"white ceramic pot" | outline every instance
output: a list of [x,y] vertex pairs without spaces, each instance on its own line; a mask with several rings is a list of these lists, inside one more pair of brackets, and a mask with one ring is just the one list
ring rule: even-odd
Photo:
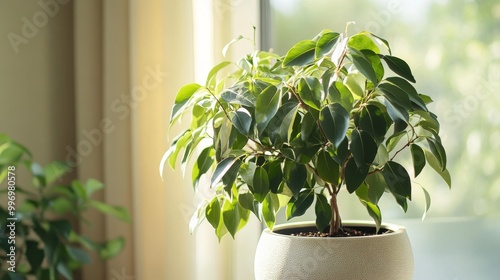
[[[398,280],[413,279],[414,261],[411,247],[405,227],[386,223],[382,224],[382,228],[388,229],[394,232],[381,235],[361,237],[343,237],[339,238],[311,237],[299,237],[275,233],[285,229],[307,227],[315,227],[314,223],[294,223],[277,226],[272,231],[265,229],[261,236],[257,247],[255,259],[255,274],[256,280],[323,280],[341,279],[366,280],[391,279]],[[345,221],[343,226],[363,226],[374,227],[373,222]]]

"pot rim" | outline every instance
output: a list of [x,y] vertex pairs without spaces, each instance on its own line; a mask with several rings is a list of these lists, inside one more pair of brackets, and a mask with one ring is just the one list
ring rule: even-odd
[[[306,238],[311,239],[311,237],[301,236],[293,236],[285,234],[277,233],[276,231],[287,229],[316,226],[315,222],[311,221],[304,222],[296,222],[280,224],[275,226],[272,231],[268,228],[263,229],[263,234],[267,234],[277,236],[284,236],[292,238]],[[391,230],[392,232],[384,234],[379,235],[361,236],[339,237],[335,237],[334,239],[348,239],[371,238],[379,238],[385,236],[389,236],[397,234],[401,234],[406,232],[406,227],[396,224],[383,222],[381,225],[381,228]],[[346,226],[362,226],[375,227],[375,222],[366,220],[346,220],[341,223]]]

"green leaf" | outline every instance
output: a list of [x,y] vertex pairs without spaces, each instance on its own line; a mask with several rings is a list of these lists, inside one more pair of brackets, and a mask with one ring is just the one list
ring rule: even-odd
[[423,150],[427,161],[432,168],[439,174],[451,189],[451,177],[449,171],[446,169],[443,171],[438,160],[434,154],[427,150]]
[[120,220],[126,222],[130,222],[131,220],[130,215],[127,209],[123,207],[113,206],[100,202],[101,201],[92,200],[91,202],[90,200],[90,205],[101,212],[105,214],[107,214],[119,219]]
[[171,123],[180,114],[181,110],[184,106],[189,100],[201,87],[201,85],[194,83],[183,86],[180,90],[179,90],[175,98],[174,105],[171,114]]
[[30,265],[32,271],[37,271],[41,266],[45,255],[44,254],[44,250],[39,248],[39,242],[31,240],[26,240],[26,257]]
[[39,164],[35,162],[32,162],[30,165],[30,170],[34,177],[33,178],[33,184],[37,187],[45,186],[48,184],[47,183],[43,167]]
[[328,100],[333,103],[339,103],[343,107],[349,112],[352,109],[354,100],[353,94],[351,92],[342,82],[336,81],[332,83],[328,90]]
[[309,138],[316,127],[316,121],[313,116],[310,112],[309,112],[304,115],[300,124],[301,126],[301,139],[302,141],[307,143],[309,139]]
[[332,212],[330,204],[329,204],[327,199],[324,195],[320,194],[316,194],[315,214],[316,216],[316,226],[319,231],[322,231],[326,229],[330,223],[332,215]]
[[69,280],[73,280],[73,276],[71,270],[66,262],[59,261],[56,266],[57,272],[59,272],[65,279]]
[[299,79],[298,88],[298,93],[304,103],[313,108],[320,111],[322,98],[321,92],[322,86],[319,80],[315,77],[307,77]]
[[280,186],[283,181],[283,174],[281,166],[281,162],[277,161],[274,161],[269,163],[268,167],[268,171],[267,171],[269,179],[269,188],[272,193],[278,193],[279,189]]
[[368,166],[362,166],[358,167],[354,159],[355,158],[350,158],[347,163],[345,167],[345,177],[346,187],[349,193],[352,193],[356,191],[358,187],[362,184],[366,177],[367,177],[369,169]]
[[421,187],[425,197],[425,210],[422,217],[422,220],[424,220],[429,209],[431,204],[431,199],[430,195],[427,190],[423,187]]
[[349,113],[338,103],[333,103],[326,106],[321,110],[320,115],[320,125],[329,141],[332,143],[335,149],[338,147],[345,137],[349,124]]
[[325,151],[322,151],[317,155],[316,168],[319,176],[325,181],[332,184],[337,185],[339,180],[339,164],[331,157],[329,153]]
[[125,245],[125,239],[121,237],[119,237],[108,241],[104,244],[100,250],[100,254],[101,258],[106,259],[112,258],[113,257],[117,255],[121,252]]
[[306,65],[312,62],[315,56],[316,42],[311,40],[304,40],[299,42],[290,49],[285,56],[283,62],[283,66],[301,66]]
[[168,160],[168,163],[173,170],[175,170],[175,167],[177,160],[178,155],[181,150],[186,147],[187,144],[191,142],[192,138],[192,131],[190,130],[185,130],[184,132],[180,134],[173,140],[171,145],[170,146],[170,147],[164,155],[161,161],[160,166],[160,175],[162,176],[163,175],[164,167],[165,164]]
[[89,198],[90,198],[93,193],[104,188],[104,184],[101,182],[95,179],[88,179],[83,186],[84,189],[88,199]]
[[300,193],[298,197],[298,198],[293,197],[289,202],[287,205],[286,212],[286,219],[289,220],[294,217],[297,217],[303,215],[312,204],[314,200],[314,192],[310,190],[306,190],[301,192]]
[[381,57],[387,64],[392,71],[404,78],[414,83],[416,82],[415,78],[414,78],[410,68],[408,64],[403,60],[394,56],[386,55],[382,55]]
[[250,186],[253,186],[253,180],[256,168],[256,164],[253,162],[244,162],[240,167],[239,173],[241,177],[246,184]]
[[192,172],[192,178],[193,186],[196,188],[202,175],[203,175],[209,171],[212,166],[214,161],[213,154],[213,148],[211,147],[207,147],[201,152],[196,161],[193,165]]
[[241,35],[240,35],[234,38],[228,43],[223,47],[222,51],[222,55],[225,57],[230,46],[235,43],[245,38]]
[[369,133],[375,140],[383,140],[387,131],[387,125],[386,120],[384,114],[381,109],[377,106],[370,104],[362,108],[359,119],[359,125],[360,129],[365,131]]
[[60,161],[55,161],[48,164],[44,167],[44,171],[47,184],[49,184],[55,182],[55,181],[60,179],[63,175],[67,173],[72,170],[71,169],[69,165],[64,162]]
[[239,204],[235,198],[233,198],[233,201],[225,200],[223,205],[222,212],[224,223],[225,226],[233,238],[238,230],[245,225],[248,220],[250,211],[242,208]]
[[217,229],[219,225],[220,221],[221,213],[221,208],[218,197],[214,197],[207,206],[205,210],[205,216],[214,229]]
[[65,245],[66,250],[71,258],[81,264],[86,264],[90,263],[90,258],[88,254],[83,250],[79,248],[68,245]]
[[211,178],[211,187],[213,187],[221,181],[228,171],[233,169],[233,166],[238,166],[238,169],[241,164],[241,162],[238,158],[234,157],[229,157],[222,160],[222,161],[218,163],[214,172]]
[[232,118],[232,122],[234,126],[241,134],[245,135],[249,135],[252,122],[252,118],[250,113],[249,111],[243,108],[241,108],[236,111],[235,111],[233,116]]
[[321,33],[319,39],[318,37],[317,43],[315,49],[315,57],[316,59],[320,58],[330,52],[337,41],[339,37],[339,33],[326,30]]
[[366,206],[367,211],[369,215],[373,218],[376,224],[376,231],[378,232],[381,226],[382,219],[381,212],[379,207],[376,203],[372,203],[369,198],[369,190],[366,184],[362,184],[356,191],[356,195],[357,195],[361,203]]
[[361,130],[353,129],[351,136],[351,142],[350,149],[357,166],[360,167],[368,166],[372,164],[374,159],[377,154],[378,146],[368,132]]
[[365,76],[367,80],[371,81],[376,86],[379,82],[377,75],[369,59],[361,52],[354,49],[350,48],[350,51],[353,63],[356,68],[361,74]]
[[420,174],[426,163],[425,156],[424,152],[421,147],[415,144],[410,144],[410,149],[412,157],[414,169],[414,176],[416,177]]
[[384,66],[381,61],[380,57],[377,54],[370,50],[362,50],[361,52],[370,63],[372,67],[375,72],[377,79],[377,81],[381,81],[383,79],[385,72]]
[[387,151],[390,152],[395,148],[403,136],[407,135],[407,132],[405,131],[402,131],[395,133],[388,138],[387,139],[386,141]]
[[258,202],[254,200],[254,196],[250,193],[248,192],[244,192],[246,193],[240,193],[238,196],[238,200],[241,206],[245,209],[249,210],[255,214],[256,216],[260,218],[258,214],[258,207]]
[[384,193],[387,185],[383,176],[380,172],[376,172],[367,176],[365,181],[368,186],[368,197],[370,202],[377,205],[380,199]]
[[357,34],[350,37],[347,43],[348,47],[361,51],[362,50],[369,50],[379,55],[380,51],[380,50],[370,37],[366,36],[367,32],[362,32]]
[[262,215],[263,217],[267,227],[272,230],[274,226],[276,218],[275,217],[275,213],[276,215],[274,204],[276,203],[273,198],[273,194],[272,193],[268,193],[262,203]]
[[398,77],[389,77],[385,80],[397,86],[398,87],[407,94],[411,102],[415,103],[419,108],[425,111],[427,111],[426,103],[422,99],[414,87],[406,80],[402,78]]
[[218,64],[211,69],[207,77],[206,83],[206,87],[212,89],[214,89],[217,81],[216,80],[217,73],[222,69],[226,67],[232,63],[228,61],[225,61]]
[[306,182],[307,176],[307,169],[303,164],[299,164],[292,161],[285,161],[285,168],[284,172],[285,174],[286,182],[288,186],[292,192],[295,198],[297,198],[301,189],[303,188]]
[[277,112],[280,104],[280,91],[274,86],[269,86],[259,95],[257,101],[255,111],[255,118],[257,125],[258,132],[262,132],[266,127],[273,117]]
[[411,181],[410,177],[404,167],[398,163],[393,161],[389,161],[385,165],[383,170],[381,171],[384,178],[391,193],[407,198],[411,200]]
[[269,178],[267,172],[263,167],[259,166],[258,166],[255,171],[253,181],[253,186],[252,191],[256,200],[262,203],[266,197],[270,190],[269,183]]
[[404,108],[406,110],[411,110],[412,108],[409,96],[410,95],[397,86],[391,83],[387,82],[383,82],[378,85],[378,87],[382,92],[384,96],[392,105]]
[[240,92],[230,89],[223,91],[220,96],[222,100],[227,102],[227,103],[240,105],[248,107],[255,107],[256,102],[257,100],[255,96],[251,94],[248,90],[246,90],[240,93]]
[[70,211],[75,210],[75,205],[68,199],[64,197],[59,197],[55,198],[49,202],[49,206],[55,213],[60,214],[68,213]]
[[446,170],[447,159],[445,150],[440,141],[432,138],[427,138],[427,141],[429,145],[430,150],[436,158],[440,167],[440,171],[442,172]]
[[391,50],[389,44],[387,40],[376,35],[372,33],[369,34],[375,38],[375,40],[381,41],[379,43],[384,45],[387,49],[389,53],[390,54],[391,54]]

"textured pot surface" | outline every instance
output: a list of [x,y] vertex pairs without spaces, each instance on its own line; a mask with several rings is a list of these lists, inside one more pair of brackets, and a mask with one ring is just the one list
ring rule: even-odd
[[[255,272],[256,280],[308,280],[312,279],[319,280],[345,279],[362,280],[394,279],[398,280],[413,279],[413,271],[414,267],[412,249],[405,228],[401,226],[386,223],[381,226],[394,232],[381,235],[361,237],[325,238],[319,237],[297,237],[275,233],[277,231],[289,228],[297,228],[314,226],[314,223],[295,223],[275,227],[273,232],[268,229],[263,231],[257,247],[255,259]],[[352,222],[346,221],[343,226],[373,226],[372,222]]]

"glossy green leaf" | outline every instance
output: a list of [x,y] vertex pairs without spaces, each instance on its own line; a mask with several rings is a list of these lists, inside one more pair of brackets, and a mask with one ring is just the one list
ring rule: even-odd
[[73,276],[70,268],[67,262],[59,261],[56,265],[56,269],[58,273],[62,275],[65,279],[69,280],[73,280]]
[[285,56],[283,62],[283,66],[302,66],[313,62],[315,56],[316,42],[311,40],[304,40],[299,42],[290,49]]
[[329,225],[331,220],[332,214],[332,212],[330,204],[329,204],[327,199],[324,195],[320,194],[316,194],[315,212],[316,218],[316,226],[319,231],[322,231],[326,229]]
[[210,89],[214,89],[216,85],[217,80],[216,79],[218,72],[222,69],[226,67],[232,63],[228,61],[225,61],[218,64],[211,69],[207,77],[206,83],[206,87]]
[[238,230],[242,228],[248,221],[250,211],[245,209],[240,206],[236,199],[233,199],[233,201],[226,200],[223,205],[223,209],[222,213],[225,226],[233,238]]
[[368,33],[363,32],[357,34],[350,37],[347,43],[347,45],[351,48],[361,51],[362,50],[369,50],[377,54],[380,53],[380,50],[370,37],[367,36]]
[[321,151],[317,156],[316,165],[316,169],[319,176],[325,181],[332,184],[337,185],[339,181],[339,164],[331,157],[329,153],[325,151]]
[[373,219],[376,224],[376,232],[377,230],[377,233],[381,226],[382,218],[381,212],[379,206],[375,203],[371,202],[369,198],[369,190],[367,184],[363,184],[356,190],[356,194],[363,205],[365,205],[368,213]]
[[451,177],[449,172],[446,168],[444,171],[442,170],[439,162],[435,155],[431,152],[427,150],[423,150],[426,158],[427,163],[438,173],[451,189]]
[[253,180],[256,168],[257,167],[255,163],[253,162],[244,162],[240,167],[239,173],[241,177],[246,184],[250,186],[253,186]]
[[258,132],[262,132],[277,112],[280,104],[280,91],[274,86],[270,86],[263,91],[258,97],[255,110],[255,118],[257,125]]
[[304,78],[301,78],[298,83],[297,90],[298,88],[298,93],[303,102],[309,106],[317,110],[320,110],[321,106],[322,97],[321,92],[322,86],[319,80],[315,77],[308,77]]
[[234,38],[228,43],[223,47],[222,51],[222,55],[225,57],[230,46],[239,41],[243,39],[246,39],[241,35],[238,36]]
[[303,116],[300,126],[301,124],[301,140],[306,143],[309,142],[309,139],[313,132],[316,127],[316,121],[312,115],[312,114],[308,112]]
[[421,110],[427,111],[426,103],[422,99],[414,87],[406,80],[402,78],[398,77],[389,77],[385,80],[393,84],[398,87],[407,94],[411,102],[412,102],[418,106]]
[[423,187],[421,187],[424,194],[425,200],[425,208],[424,212],[422,216],[422,220],[424,220],[426,216],[428,211],[430,208],[431,203],[431,199],[430,195],[427,190]]
[[407,110],[411,110],[412,106],[411,105],[409,94],[397,86],[391,83],[385,82],[378,84],[378,87],[389,102],[395,106],[401,107]]
[[262,203],[262,215],[263,217],[267,227],[272,230],[274,226],[276,218],[275,216],[276,214],[274,205],[275,203],[272,197],[272,193],[268,193]]
[[280,140],[279,143],[288,142],[293,129],[294,123],[298,108],[299,104],[295,102],[288,102],[279,107],[277,114],[273,118],[269,123],[266,130],[270,138],[273,143],[277,143],[278,138]]
[[315,49],[315,56],[317,59],[325,55],[330,52],[337,41],[339,37],[339,33],[327,30],[321,33],[319,39],[318,37],[317,43]]
[[208,172],[212,166],[214,161],[213,154],[213,148],[211,147],[207,147],[200,153],[195,163],[193,164],[191,177],[192,176],[193,187],[197,188],[201,176]]
[[447,162],[447,158],[445,150],[440,141],[433,138],[427,138],[427,141],[429,145],[430,150],[432,153],[436,158],[440,167],[440,171],[442,172],[447,169],[446,168]]
[[186,104],[189,100],[201,87],[201,85],[193,83],[192,84],[188,84],[182,87],[178,92],[175,98],[174,105],[171,114],[171,121],[173,121],[180,114],[181,110]]
[[278,191],[283,180],[283,174],[281,166],[281,162],[277,161],[276,161],[269,163],[268,167],[269,187],[269,188],[272,193],[278,193]]
[[222,161],[218,163],[211,178],[211,187],[213,187],[220,182],[229,170],[234,166],[238,166],[238,169],[241,164],[241,162],[238,158],[234,157],[229,157],[222,160]]
[[367,80],[371,81],[374,85],[377,85],[379,81],[376,73],[370,61],[362,52],[355,50],[351,48],[350,51],[353,63],[358,71],[365,76]]
[[233,116],[232,118],[232,122],[234,126],[241,134],[245,135],[249,135],[252,122],[252,118],[250,113],[249,111],[243,108],[241,108],[236,111],[235,111]]
[[172,142],[170,147],[162,158],[160,166],[160,174],[162,177],[164,169],[164,165],[167,161],[171,168],[175,170],[175,166],[177,161],[178,155],[182,149],[186,147],[186,146],[192,139],[192,132],[191,130],[187,130],[177,136]]
[[416,177],[420,174],[426,163],[425,156],[424,152],[421,147],[415,144],[410,144],[410,149],[412,157],[414,169],[414,176]]
[[221,96],[221,100],[234,105],[240,105],[248,107],[255,107],[257,99],[257,98],[248,91],[239,92],[231,89],[230,89],[223,91],[220,96]]
[[376,172],[367,176],[365,181],[368,187],[368,198],[370,202],[377,205],[380,199],[384,193],[387,185],[383,176],[380,172]]
[[26,254],[25,254],[28,261],[32,270],[33,271],[37,271],[41,266],[45,255],[43,249],[39,248],[39,242],[31,240],[26,240]]
[[383,176],[390,191],[394,194],[407,198],[411,200],[411,180],[405,168],[400,164],[393,161],[389,161],[385,165],[383,170],[381,171]]
[[263,167],[259,166],[258,166],[255,171],[253,181],[253,187],[252,191],[256,200],[262,203],[270,190],[269,183],[269,178],[267,172]]
[[300,191],[304,186],[306,182],[307,176],[307,170],[305,166],[291,161],[286,161],[284,173],[285,173],[286,182],[293,194],[297,198]]
[[408,64],[403,60],[397,57],[388,55],[384,55],[386,56],[381,56],[381,57],[387,64],[392,71],[404,78],[414,83],[416,82],[415,78],[414,78],[410,68]]
[[341,105],[337,103],[333,103],[326,106],[321,110],[320,115],[320,125],[329,141],[337,148],[345,137],[349,124],[349,114]]
[[86,264],[90,263],[90,258],[88,254],[83,250],[79,248],[67,245],[65,245],[66,250],[71,258],[72,259],[82,264]]
[[386,143],[387,151],[390,152],[394,149],[402,138],[407,135],[406,131],[401,131],[391,135],[388,139],[387,137]]
[[378,149],[377,145],[373,139],[368,132],[361,130],[353,129],[351,136],[351,140],[350,149],[353,157],[357,166],[362,167],[371,165],[377,153]]
[[387,131],[387,125],[386,120],[384,114],[381,109],[377,106],[370,104],[362,108],[359,118],[359,125],[360,129],[369,133],[374,138],[372,139],[380,140],[384,138]]
[[205,210],[205,216],[207,220],[212,226],[215,229],[217,229],[219,225],[221,216],[221,206],[218,197],[214,197],[208,204]]
[[328,90],[328,100],[333,103],[338,103],[342,105],[346,110],[346,111],[350,111],[352,109],[354,100],[353,96],[351,92],[342,82],[336,81],[331,84],[331,85]]
[[375,72],[377,79],[377,81],[381,81],[384,77],[385,73],[384,65],[383,65],[379,56],[371,50],[362,50],[361,52],[370,63],[372,67]]
[[356,191],[358,187],[362,184],[366,177],[367,177],[369,169],[368,166],[364,166],[358,167],[354,159],[355,158],[350,158],[347,163],[345,167],[345,177],[346,187],[349,193],[352,193]]
[[[386,100],[383,102],[387,109],[387,112],[390,118],[396,125],[401,124],[405,124],[409,122],[409,115],[408,110],[401,106]],[[395,125],[396,131],[401,131],[398,129]]]
[[310,190],[306,190],[301,192],[297,198],[293,197],[289,202],[287,205],[286,212],[286,219],[289,220],[294,217],[302,216],[312,204],[314,200],[314,192]]

